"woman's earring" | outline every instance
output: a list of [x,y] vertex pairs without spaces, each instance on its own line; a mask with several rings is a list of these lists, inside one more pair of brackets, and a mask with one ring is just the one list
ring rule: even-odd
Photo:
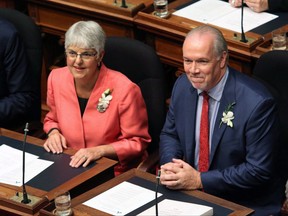
[[102,62],[100,60],[97,64],[97,65],[100,70],[101,64]]

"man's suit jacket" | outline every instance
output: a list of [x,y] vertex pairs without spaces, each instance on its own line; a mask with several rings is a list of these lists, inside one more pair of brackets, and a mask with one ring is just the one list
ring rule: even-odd
[[[268,91],[257,81],[241,73],[229,68],[229,75],[225,85],[215,123],[211,146],[209,171],[201,174],[201,178],[204,191],[255,209],[258,215],[272,214],[280,210],[284,188],[284,184],[279,182],[274,169],[276,165],[275,160],[277,156],[278,137],[277,128],[277,119],[276,108],[274,100]],[[160,150],[161,164],[170,162],[172,158],[178,158],[183,159],[194,167],[195,145],[195,131],[196,113],[198,96],[197,91],[191,84],[186,75],[182,75],[175,83],[172,93],[171,102],[164,127],[160,137]],[[234,115],[233,128],[229,127],[225,124],[220,125],[222,114],[226,109],[228,105],[235,102],[233,110]]]
[[28,114],[31,110],[31,105],[35,99],[31,86],[30,78],[31,74],[28,68],[26,56],[23,42],[18,32],[14,26],[9,22],[3,19],[0,19],[0,89],[0,127],[5,127],[10,129],[14,129],[26,123]]
[[[52,128],[58,128],[67,140],[68,146],[74,149],[93,147],[105,144],[111,144],[116,151],[120,164],[115,167],[115,174],[118,174],[138,165],[147,155],[146,148],[151,140],[148,131],[148,121],[145,103],[139,87],[120,72],[113,71],[102,65],[97,81],[92,91],[82,117],[81,114],[78,100],[74,84],[74,78],[67,67],[55,69],[49,74],[47,89],[47,104],[50,109],[44,120],[44,131],[47,132]],[[98,112],[97,107],[99,99],[109,87],[112,91],[112,98],[105,112]]]

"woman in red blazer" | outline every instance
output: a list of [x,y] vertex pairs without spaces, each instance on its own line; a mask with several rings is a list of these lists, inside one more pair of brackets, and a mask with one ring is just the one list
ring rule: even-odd
[[102,28],[95,21],[80,21],[71,26],[66,33],[65,38],[65,48],[67,67],[55,69],[49,74],[47,89],[47,104],[50,109],[44,120],[44,130],[49,135],[44,145],[46,151],[59,154],[69,147],[78,150],[71,160],[70,165],[73,167],[86,166],[92,161],[105,157],[118,160],[119,164],[115,168],[115,176],[129,169],[137,166],[141,161],[147,157],[146,148],[151,140],[148,130],[148,121],[145,103],[141,94],[140,88],[121,73],[107,68],[102,62],[106,37]]

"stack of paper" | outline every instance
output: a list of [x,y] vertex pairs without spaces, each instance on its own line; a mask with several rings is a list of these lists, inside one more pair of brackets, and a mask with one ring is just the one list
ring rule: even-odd
[[[4,144],[0,145],[0,182],[3,183],[18,186],[22,186],[23,160],[23,151],[16,149]],[[28,153],[25,153],[25,183],[33,178],[55,162],[39,159],[39,156]]]
[[[168,199],[165,199],[159,203],[158,204],[158,215],[161,216],[176,216],[174,215],[181,216],[188,216],[186,215],[193,216],[212,216],[213,214],[213,208],[208,206],[191,203],[179,201],[172,200]],[[139,216],[154,216],[156,211],[155,206],[154,206],[139,214]]]
[[[88,206],[113,215],[125,215],[134,210],[155,199],[155,191],[150,190],[134,184],[124,181],[118,185],[102,193],[87,201],[83,204]],[[159,196],[163,195],[158,193],[158,197]]]
[[[124,181],[118,185],[102,193],[87,201],[83,204],[95,209],[114,215],[125,215],[154,200],[155,198],[155,191],[147,189],[143,187]],[[184,215],[197,216],[213,216],[213,208],[208,206],[200,205],[184,202],[166,199],[165,199],[158,203],[158,215],[161,216],[176,216],[174,215],[180,216]],[[138,215],[145,216],[155,216],[155,205],[141,213]],[[158,197],[162,196],[162,194],[158,192]]]
[[[241,33],[241,8],[236,8],[232,7],[229,3],[219,0],[201,0],[196,2],[173,13],[175,15],[190,19],[196,21],[206,24],[210,24],[231,30],[237,32]],[[244,7],[243,20],[243,27],[245,32],[249,31],[278,17],[277,15],[272,14],[265,12],[259,13],[253,12],[249,7]]]

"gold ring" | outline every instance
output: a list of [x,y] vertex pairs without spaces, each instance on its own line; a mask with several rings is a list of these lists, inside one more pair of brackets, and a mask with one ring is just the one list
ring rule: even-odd
[[89,158],[86,156],[81,157],[84,158],[86,160]]

